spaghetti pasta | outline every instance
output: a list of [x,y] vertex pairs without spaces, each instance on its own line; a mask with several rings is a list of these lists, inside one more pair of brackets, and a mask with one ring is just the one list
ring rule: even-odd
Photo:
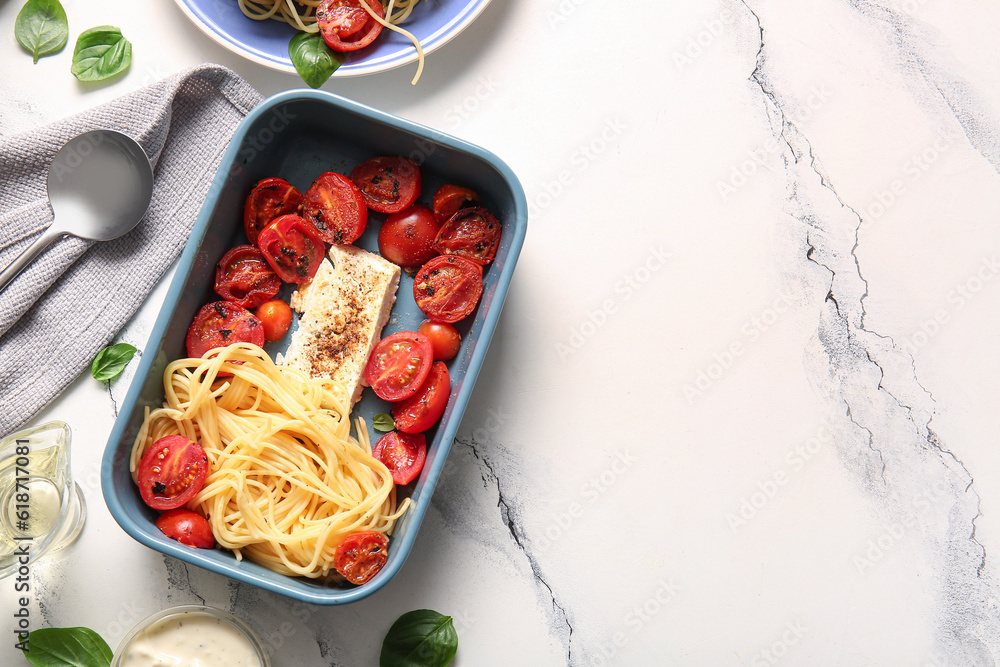
[[182,359],[169,364],[164,372],[165,405],[147,413],[133,447],[130,464],[134,480],[139,461],[147,448],[166,435],[180,434],[201,444],[210,460],[210,471],[203,488],[187,506],[208,518],[218,545],[282,574],[318,578],[332,576],[336,546],[349,534],[370,529],[388,535],[408,506],[409,498],[397,506],[392,476],[383,464],[372,457],[364,421],[358,420],[358,441],[351,437],[347,405],[342,402],[337,387],[329,380],[313,379],[294,369],[276,366],[263,349],[243,342],[209,352],[203,359]]
[[[290,24],[301,31],[312,33],[319,31],[315,16],[317,7],[321,4],[321,0],[237,0],[244,15],[255,20],[264,20],[271,19]],[[382,0],[386,18],[378,17],[365,2],[359,3],[370,16],[385,28],[402,34],[414,44],[418,58],[418,69],[410,84],[414,84],[419,80],[424,64],[424,53],[419,41],[413,34],[398,26],[409,18],[414,7],[418,4],[419,0]]]

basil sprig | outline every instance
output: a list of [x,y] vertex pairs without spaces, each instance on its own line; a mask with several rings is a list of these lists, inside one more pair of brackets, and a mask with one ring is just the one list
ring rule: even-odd
[[383,642],[379,663],[380,667],[445,667],[451,663],[457,651],[458,637],[451,618],[432,610],[425,609],[408,612],[399,617],[389,630]]
[[344,61],[344,54],[331,50],[319,33],[297,32],[291,39],[289,43],[289,55],[296,70],[305,83],[313,88],[318,88],[329,79],[329,78]]
[[92,362],[91,371],[94,378],[100,381],[109,382],[119,376],[138,350],[132,345],[125,343],[117,343],[100,351]]
[[113,658],[113,652],[105,640],[94,631],[84,627],[72,628],[44,628],[32,631],[28,634],[27,647],[24,654],[29,662],[36,667],[109,667]]
[[131,63],[132,45],[122,34],[119,28],[112,26],[99,26],[82,32],[76,42],[71,69],[72,74],[82,81],[92,82],[105,80],[127,70]]
[[59,0],[28,0],[17,15],[15,22],[15,37],[19,44],[31,54],[36,64],[39,58],[59,52],[64,48],[68,40],[68,18]]

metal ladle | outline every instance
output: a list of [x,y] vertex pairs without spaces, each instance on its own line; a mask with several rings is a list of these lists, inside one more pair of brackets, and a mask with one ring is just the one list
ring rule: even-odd
[[113,240],[132,230],[145,215],[151,199],[153,187],[153,172],[151,163],[141,147],[130,137],[117,131],[100,129],[86,132],[72,139],[57,152],[49,169],[47,184],[48,195],[54,214],[52,224],[0,274],[0,292],[4,289],[23,269],[54,241],[69,236],[95,241]]

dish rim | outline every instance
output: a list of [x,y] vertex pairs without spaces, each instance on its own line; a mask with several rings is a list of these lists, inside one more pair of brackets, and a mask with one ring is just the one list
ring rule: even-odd
[[[152,549],[238,581],[305,602],[328,605],[353,602],[373,594],[394,578],[409,554],[420,528],[489,348],[527,231],[527,202],[522,186],[510,167],[490,151],[450,135],[326,91],[309,89],[295,89],[272,95],[248,113],[235,132],[217,170],[189,239],[179,258],[161,308],[150,332],[146,352],[142,355],[105,447],[101,469],[102,494],[110,512],[120,527],[134,539]],[[422,485],[420,501],[411,504],[408,520],[414,527],[397,539],[395,549],[399,554],[375,579],[363,585],[347,589],[337,588],[306,590],[292,586],[288,582],[297,578],[276,574],[271,578],[219,562],[177,542],[155,538],[138,529],[126,512],[113,481],[115,456],[120,448],[132,446],[121,441],[136,409],[186,282],[200,250],[201,240],[209,228],[212,214],[249,131],[257,120],[281,105],[290,102],[315,102],[337,107],[340,112],[351,113],[475,157],[497,171],[510,190],[513,204],[510,245],[499,273],[491,306],[485,313],[477,345],[465,370],[467,380],[456,393],[450,419],[443,426],[438,453]]]
[[270,656],[263,644],[259,635],[245,621],[234,614],[221,608],[205,604],[181,604],[162,609],[147,616],[133,626],[114,650],[111,667],[122,667],[125,660],[126,651],[141,634],[158,623],[176,616],[193,615],[203,615],[226,622],[243,636],[252,647],[260,662],[259,667],[271,667]]

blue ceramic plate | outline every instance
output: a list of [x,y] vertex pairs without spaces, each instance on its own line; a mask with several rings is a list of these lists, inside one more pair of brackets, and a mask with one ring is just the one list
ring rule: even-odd
[[[175,0],[192,21],[211,38],[228,49],[257,63],[279,70],[294,73],[295,69],[288,55],[288,44],[295,31],[291,26],[272,20],[257,21],[247,18],[240,9],[237,0]],[[425,53],[430,53],[450,40],[474,20],[488,4],[489,0],[421,0],[403,26],[418,39]],[[371,74],[417,61],[416,49],[408,39],[394,31],[384,30],[371,46],[349,55],[333,76],[349,76]]]
[[[109,510],[121,527],[140,543],[189,563],[271,591],[316,604],[337,604],[358,600],[378,590],[398,572],[415,539],[492,337],[526,232],[527,208],[524,193],[515,175],[493,154],[460,140],[323,91],[295,90],[272,96],[251,112],[237,129],[182,254],[173,279],[108,442],[102,462],[102,490]],[[164,536],[155,526],[156,513],[144,504],[129,472],[129,455],[146,408],[154,409],[163,405],[163,373],[170,360],[185,357],[184,339],[190,322],[203,304],[219,299],[212,290],[215,265],[230,247],[247,242],[242,226],[243,203],[254,184],[262,178],[280,175],[302,191],[323,171],[347,173],[360,162],[376,155],[403,155],[420,163],[422,182],[420,201],[428,204],[436,188],[447,182],[472,188],[502,223],[501,243],[494,261],[484,272],[484,292],[476,311],[456,325],[464,338],[458,356],[448,363],[452,390],[442,421],[426,433],[428,451],[424,469],[413,483],[397,488],[399,498],[410,496],[411,506],[398,523],[391,538],[387,565],[370,581],[359,587],[341,588],[304,578],[284,576],[249,561],[238,562],[229,551],[190,548]],[[424,318],[412,297],[412,277],[403,273],[386,335],[398,330],[414,330]],[[351,415],[364,417],[370,427],[374,415],[389,409],[368,389]],[[377,235],[384,215],[371,212],[366,230],[355,245],[377,252]],[[267,348],[272,354],[283,351],[290,336]]]

